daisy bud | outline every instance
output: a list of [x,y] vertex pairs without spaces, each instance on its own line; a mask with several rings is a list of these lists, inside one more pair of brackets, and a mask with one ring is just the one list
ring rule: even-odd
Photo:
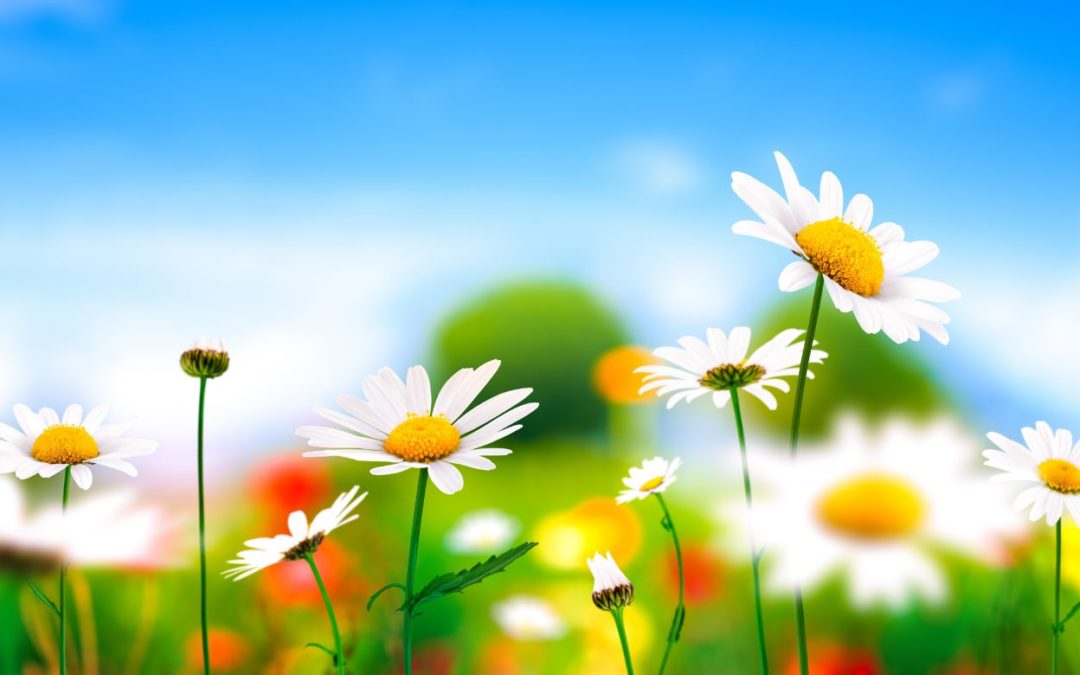
[[587,564],[594,577],[594,588],[592,596],[593,601],[597,608],[607,611],[619,610],[632,603],[634,596],[634,590],[633,586],[617,565],[609,551],[605,557],[597,553],[592,558],[587,560]]
[[225,373],[229,366],[229,356],[220,340],[216,342],[202,338],[196,341],[194,347],[184,352],[180,358],[180,365],[184,372],[190,376],[198,378],[215,378]]

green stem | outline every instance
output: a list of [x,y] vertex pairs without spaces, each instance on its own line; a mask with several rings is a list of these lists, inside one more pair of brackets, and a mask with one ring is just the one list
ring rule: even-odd
[[[60,630],[59,663],[60,675],[67,675],[67,628],[66,605],[66,585],[65,581],[67,565],[63,562],[60,567],[59,590]],[[71,465],[65,467],[62,497],[62,513],[66,514],[69,495],[71,476]]]
[[610,611],[613,617],[615,622],[620,640],[625,663],[627,672],[627,675],[633,675],[634,672],[626,633],[623,618],[623,607],[618,607]]
[[207,575],[205,529],[204,457],[204,414],[207,377],[200,378],[197,443],[198,483],[199,535],[200,557],[200,611],[201,615],[202,647],[204,671],[206,675],[210,674],[210,658],[208,634],[207,595]]
[[1060,600],[1061,592],[1061,572],[1062,530],[1061,519],[1059,519],[1056,525],[1056,557],[1054,606],[1055,608],[1052,645],[1052,675],[1058,675],[1059,649],[1059,637],[1061,630],[1061,604]]
[[325,605],[332,629],[334,640],[336,654],[335,659],[335,665],[339,675],[344,675],[345,671],[344,664],[345,663],[340,634],[334,611],[331,604],[330,598],[322,578],[312,555],[308,553],[305,558],[310,566],[319,588]]
[[654,493],[662,509],[667,527],[672,536],[678,568],[679,585],[678,600],[659,671],[660,675],[664,674],[674,645],[679,639],[685,616],[685,580],[683,559],[679,540],[674,523],[662,494]]
[[404,613],[403,642],[404,675],[412,675],[412,629],[413,615],[410,603],[413,597],[415,574],[418,556],[420,533],[428,476],[426,469],[421,469],[417,486],[410,543],[405,591],[406,608]]
[[[790,451],[793,458],[797,455],[802,408],[808,369],[818,321],[824,284],[824,277],[820,272],[816,281],[808,326],[806,334],[797,382],[794,403],[790,441]],[[794,594],[797,641],[800,675],[809,675],[809,662],[807,648],[805,617],[801,588],[796,584]]]
[[752,491],[745,435],[737,387],[730,391],[739,445],[742,469],[744,496],[747,509],[747,523],[751,553],[752,576],[759,651],[760,671],[763,675],[767,675],[769,671],[760,585],[760,573],[759,568],[760,558],[753,526],[753,504]]

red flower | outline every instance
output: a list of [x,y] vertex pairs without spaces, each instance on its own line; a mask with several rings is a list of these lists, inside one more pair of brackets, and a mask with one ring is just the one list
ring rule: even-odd
[[[245,664],[250,653],[250,649],[246,640],[241,634],[228,629],[211,627],[208,632],[208,638],[211,669],[217,671],[227,671],[237,669]],[[186,644],[187,661],[201,671],[203,663],[202,636],[200,631],[189,637]]]
[[[261,589],[266,595],[272,606],[284,605],[322,607],[323,601],[319,588],[308,564],[303,561],[285,561],[265,569],[257,575]],[[351,557],[340,545],[330,539],[325,539],[319,548],[314,557],[328,592],[334,600],[356,595],[368,587],[367,582],[358,576],[353,568]]]
[[[861,647],[849,647],[833,643],[813,643],[809,645],[810,671],[817,675],[883,675],[884,671],[876,655],[869,650]],[[792,655],[785,669],[786,675],[799,675],[798,655]]]
[[[706,547],[690,545],[684,547],[682,552],[686,581],[686,604],[691,605],[705,603],[717,597],[722,589],[726,575],[726,569],[722,560]],[[673,550],[669,550],[665,562],[665,576],[672,594],[676,594],[678,589],[678,562]]]
[[327,506],[326,502],[331,498],[331,481],[326,463],[307,459],[295,454],[278,456],[262,462],[248,482],[248,492],[270,522],[276,523],[284,521],[290,513],[297,510],[316,511]]

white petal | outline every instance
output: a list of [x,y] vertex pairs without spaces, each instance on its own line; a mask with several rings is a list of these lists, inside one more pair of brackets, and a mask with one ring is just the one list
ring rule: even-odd
[[450,495],[459,491],[463,488],[464,480],[460,471],[454,466],[444,461],[437,461],[428,465],[428,472],[431,479],[438,489],[444,493]]

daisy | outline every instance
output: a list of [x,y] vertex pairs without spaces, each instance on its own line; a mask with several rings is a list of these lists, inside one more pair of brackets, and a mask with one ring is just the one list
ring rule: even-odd
[[1037,484],[1020,493],[1015,502],[1016,509],[1030,508],[1030,519],[1034,521],[1044,517],[1048,525],[1056,524],[1067,509],[1074,521],[1080,524],[1080,442],[1074,445],[1072,432],[1064,429],[1053,430],[1045,421],[1038,421],[1033,429],[1025,426],[1021,431],[1025,444],[1021,444],[993,431],[986,436],[998,449],[984,450],[985,464],[1002,472],[991,479],[997,481],[1017,481]]
[[307,562],[319,587],[333,632],[334,642],[333,650],[316,643],[312,643],[332,656],[333,664],[340,675],[345,674],[345,661],[339,629],[329,596],[315,561],[314,556],[327,535],[336,529],[357,519],[352,512],[366,497],[368,493],[357,496],[359,486],[354,486],[351,490],[340,495],[330,507],[321,511],[309,522],[303,511],[295,511],[288,516],[289,534],[278,535],[272,538],[260,538],[247,541],[245,545],[249,548],[239,553],[237,558],[228,562],[235,566],[223,573],[224,577],[240,580],[283,561],[294,561],[303,560]]
[[314,412],[340,427],[306,426],[296,429],[297,434],[308,439],[308,446],[326,449],[303,453],[307,457],[341,457],[358,461],[385,463],[371,470],[374,475],[394,474],[411,469],[426,470],[433,483],[447,495],[462,490],[464,479],[457,465],[487,471],[496,467],[488,457],[512,454],[510,449],[486,447],[522,428],[517,422],[538,408],[538,403],[519,404],[533,391],[527,387],[501,393],[467,410],[499,368],[500,361],[492,360],[475,369],[467,368],[457,371],[444,385],[433,402],[428,372],[421,366],[410,367],[404,381],[389,367],[363,381],[364,400],[348,394],[337,399],[345,413],[319,408]]
[[[797,375],[804,345],[802,341],[796,342],[803,334],[802,330],[786,329],[758,348],[747,358],[752,331],[746,327],[735,327],[728,336],[718,328],[707,329],[707,342],[691,335],[678,340],[680,347],[662,347],[653,351],[669,364],[644,366],[638,371],[647,374],[642,392],[653,390],[660,396],[672,394],[667,403],[669,409],[681,401],[689,402],[710,393],[717,408],[727,406],[733,390],[742,389],[756,397],[772,411],[777,407],[776,398],[767,388],[788,392],[791,387],[781,378]],[[828,354],[816,349],[811,351],[810,363],[820,364]]]
[[492,509],[470,513],[463,516],[448,534],[446,541],[447,548],[453,552],[461,554],[478,553],[496,553],[507,547],[520,530],[519,522],[500,511]]
[[778,151],[775,156],[787,198],[745,173],[732,173],[732,189],[761,219],[735,222],[733,233],[759,238],[788,249],[802,259],[786,266],[779,276],[779,288],[790,293],[814,284],[820,272],[834,306],[843,313],[853,312],[862,330],[873,335],[883,330],[896,343],[919,339],[921,330],[947,345],[949,316],[929,302],[939,303],[958,299],[961,295],[950,285],[924,278],[906,276],[931,262],[940,253],[937,245],[929,241],[905,241],[903,228],[889,221],[872,228],[873,204],[866,194],[855,194],[845,209],[841,181],[830,171],[822,174],[819,198],[800,184],[789,161]]
[[592,558],[586,560],[587,565],[594,578],[594,586],[592,597],[595,606],[599,609],[610,612],[615,622],[620,641],[628,675],[633,675],[633,669],[623,616],[624,608],[634,601],[634,587],[616,563],[609,551],[604,557],[597,552]]
[[635,500],[643,500],[654,494],[662,493],[677,480],[676,473],[681,465],[681,459],[676,458],[670,462],[660,456],[644,461],[640,467],[630,467],[629,476],[623,479],[623,483],[628,489],[621,491],[616,499],[617,503],[625,503]]
[[225,577],[238,581],[280,562],[302,560],[314,555],[326,536],[336,529],[357,519],[357,515],[350,513],[368,496],[366,492],[357,497],[358,486],[354,486],[349,492],[341,494],[330,507],[321,511],[309,522],[303,511],[293,511],[288,518],[289,533],[250,540],[244,543],[249,549],[239,552],[238,558],[228,562],[235,567],[223,573]]
[[[774,456],[762,456],[761,484],[753,518],[772,560],[767,581],[774,590],[817,586],[835,573],[842,573],[855,606],[863,607],[878,603],[899,607],[916,594],[934,602],[946,596],[946,577],[934,553],[941,549],[989,562],[1000,562],[1004,539],[1022,534],[1022,522],[1010,511],[1000,492],[981,479],[968,463],[976,445],[958,424],[942,419],[923,426],[895,419],[874,433],[854,416],[841,420],[834,438],[815,451],[805,453],[793,462]],[[727,516],[741,519],[744,510],[731,505]]]
[[69,405],[61,417],[51,408],[43,408],[36,413],[24,404],[14,405],[14,414],[20,429],[0,423],[0,473],[13,473],[21,480],[37,475],[47,479],[70,468],[70,476],[81,489],[90,489],[93,478],[90,466],[95,465],[111,468],[134,477],[138,474],[136,468],[127,460],[152,453],[158,445],[150,440],[123,436],[127,425],[103,424],[107,411],[105,406],[94,407],[84,418],[80,404]]
[[566,625],[550,603],[543,599],[531,596],[517,595],[509,598],[493,606],[492,615],[499,627],[512,638],[523,641],[538,641],[558,639],[566,633]]

